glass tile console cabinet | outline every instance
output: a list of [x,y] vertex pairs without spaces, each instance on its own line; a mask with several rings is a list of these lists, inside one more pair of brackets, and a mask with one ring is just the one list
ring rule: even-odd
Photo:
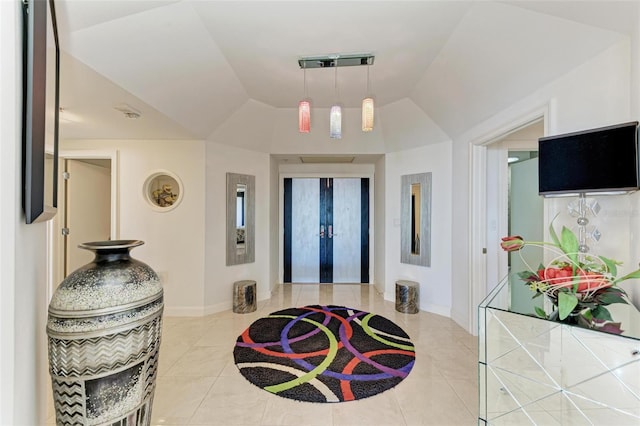
[[506,278],[491,292],[479,307],[479,425],[640,425],[640,314],[633,305],[616,304],[607,306],[615,320],[622,323],[623,333],[619,335],[602,332],[542,319],[535,316],[510,310],[511,285],[524,285],[515,275]]

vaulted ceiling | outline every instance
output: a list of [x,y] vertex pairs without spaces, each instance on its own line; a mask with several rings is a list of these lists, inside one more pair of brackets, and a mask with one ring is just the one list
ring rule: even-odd
[[[208,139],[233,113],[251,100],[272,108],[295,108],[303,93],[303,72],[296,63],[299,57],[336,54],[370,53],[376,56],[370,69],[371,87],[383,115],[385,106],[409,99],[452,138],[562,75],[631,34],[638,22],[637,2],[585,1],[467,1],[325,1],[107,0],[56,0],[60,39],[63,52],[61,105],[63,109],[61,128],[62,138],[78,139],[138,138],[183,139],[187,138]],[[339,99],[345,107],[358,107],[366,91],[366,67],[339,67],[337,76]],[[314,108],[328,107],[336,99],[334,69],[307,69],[308,94]],[[141,112],[144,119],[127,121],[115,107],[127,105]]]

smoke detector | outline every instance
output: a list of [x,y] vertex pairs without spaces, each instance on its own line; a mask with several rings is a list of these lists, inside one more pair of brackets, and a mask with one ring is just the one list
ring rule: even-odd
[[113,108],[119,111],[128,119],[137,119],[141,117],[141,112],[130,106],[126,104],[121,104],[116,106]]

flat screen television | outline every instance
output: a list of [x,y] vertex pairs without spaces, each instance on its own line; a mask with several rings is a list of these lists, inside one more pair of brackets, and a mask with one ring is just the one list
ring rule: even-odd
[[60,57],[54,0],[24,0],[23,5],[23,105],[22,114],[23,162],[22,166],[23,176],[23,206],[26,223],[38,222],[50,219],[55,215],[57,204],[58,134],[59,100],[59,79]]
[[539,194],[546,197],[555,196],[575,196],[581,194],[621,194],[639,190],[638,121],[626,123],[577,132],[540,138],[539,143],[539,160],[538,164]]

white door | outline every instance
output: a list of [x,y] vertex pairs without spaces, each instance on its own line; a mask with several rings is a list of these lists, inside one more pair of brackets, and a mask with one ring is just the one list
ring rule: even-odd
[[333,283],[361,283],[361,183],[361,179],[349,178],[334,178],[333,183],[333,225],[331,230],[333,241]]
[[78,244],[93,241],[108,240],[110,236],[111,220],[111,169],[110,160],[88,160],[66,159],[66,170],[68,177],[65,181],[65,227],[68,231],[65,244],[65,276],[94,259],[93,254],[89,251],[78,248]]
[[291,179],[291,206],[292,210],[291,235],[291,282],[303,283],[308,282],[319,282],[320,259],[319,230],[319,200],[319,179],[315,178]]
[[306,283],[369,283],[369,194],[368,179],[354,178],[285,178],[284,185],[284,272],[283,282]]

